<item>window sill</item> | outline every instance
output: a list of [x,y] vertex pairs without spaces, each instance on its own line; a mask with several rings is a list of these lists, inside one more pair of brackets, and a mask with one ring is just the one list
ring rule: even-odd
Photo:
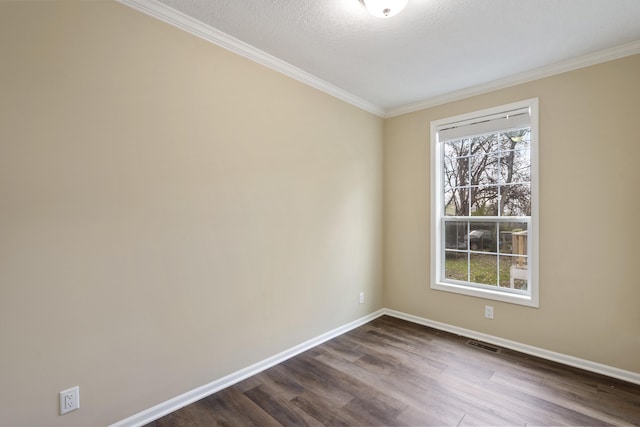
[[460,294],[470,296],[492,300],[538,308],[539,304],[536,296],[530,295],[520,295],[486,289],[473,288],[465,286],[447,283],[436,282],[432,282],[431,289]]

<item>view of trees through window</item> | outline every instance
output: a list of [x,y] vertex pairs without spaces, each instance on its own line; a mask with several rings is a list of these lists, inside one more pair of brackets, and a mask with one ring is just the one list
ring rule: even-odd
[[497,286],[517,291],[527,291],[527,234],[531,208],[531,190],[530,127],[503,132],[498,132],[446,141],[442,143],[442,179],[445,256],[444,277],[447,281],[458,281],[480,286]]

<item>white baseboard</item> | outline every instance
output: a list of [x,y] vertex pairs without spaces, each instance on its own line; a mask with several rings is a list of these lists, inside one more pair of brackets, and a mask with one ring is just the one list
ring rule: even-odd
[[590,361],[501,338],[393,310],[384,308],[347,324],[325,333],[257,363],[166,401],[114,424],[109,427],[138,427],[149,423],[194,402],[248,378],[314,347],[360,326],[383,315],[386,315],[485,342],[527,354],[622,380],[640,385],[640,373],[628,371]]
[[401,312],[389,309],[384,309],[384,314],[414,323],[419,324],[492,344],[534,356],[553,361],[592,372],[640,385],[640,373],[628,371],[602,364],[555,352],[471,330],[454,326]]
[[369,322],[385,313],[384,308],[375,312],[302,343],[282,352],[214,381],[182,394],[139,413],[111,425],[110,427],[138,427],[149,423],[194,402],[261,372],[314,347]]

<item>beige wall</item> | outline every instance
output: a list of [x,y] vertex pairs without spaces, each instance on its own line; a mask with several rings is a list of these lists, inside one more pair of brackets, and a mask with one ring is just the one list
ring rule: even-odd
[[[374,116],[174,28],[116,3],[4,3],[0,3],[0,340],[0,425],[89,426],[113,423],[372,312],[383,306],[640,373],[640,291],[638,269],[640,227],[632,221],[640,210],[638,197],[640,141],[633,127],[638,118],[640,55],[390,119],[384,122]],[[429,121],[531,97],[540,97],[541,214],[540,309],[490,302],[497,308],[495,321],[483,319],[484,300],[429,290]],[[82,409],[64,416],[57,416],[57,392],[75,385],[80,385]],[[357,304],[358,292],[366,291],[366,304]]]
[[[640,114],[640,54],[630,57],[528,83],[390,119],[385,122],[385,195],[384,212],[385,306],[396,310],[627,370],[640,373],[640,227],[637,221],[640,210],[640,166],[640,135],[636,129]],[[539,97],[540,214],[540,308],[536,309],[429,289],[430,250],[429,121],[534,97]],[[495,306],[495,320],[488,320],[483,317],[485,303]]]
[[[115,2],[3,3],[0,11],[0,426],[98,426],[113,423],[382,308],[382,119]],[[57,392],[80,384],[82,409],[63,416],[57,416]],[[366,292],[366,304],[358,304],[359,291]]]

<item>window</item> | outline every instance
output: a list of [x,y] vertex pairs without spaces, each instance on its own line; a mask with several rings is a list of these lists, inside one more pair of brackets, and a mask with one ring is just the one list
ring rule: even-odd
[[537,99],[529,100],[437,121],[431,122],[431,152],[432,242],[431,288],[440,290],[538,307],[537,260],[538,213],[537,156]]

